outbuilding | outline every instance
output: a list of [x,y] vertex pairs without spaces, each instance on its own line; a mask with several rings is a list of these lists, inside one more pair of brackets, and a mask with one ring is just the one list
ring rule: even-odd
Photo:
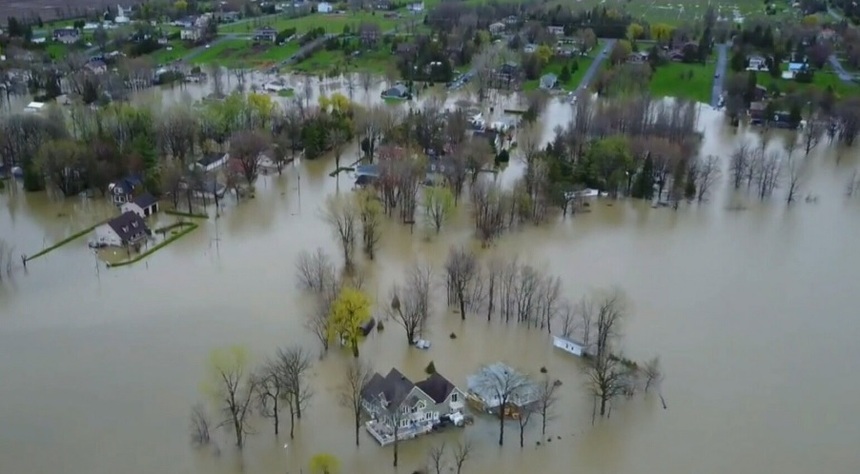
[[585,350],[584,345],[580,342],[561,336],[557,336],[553,335],[553,344],[555,347],[563,350],[578,357],[582,357],[587,354]]
[[123,213],[128,212],[133,212],[143,218],[148,217],[158,212],[158,199],[149,193],[145,193],[139,196],[138,196],[131,201],[122,204],[121,209]]

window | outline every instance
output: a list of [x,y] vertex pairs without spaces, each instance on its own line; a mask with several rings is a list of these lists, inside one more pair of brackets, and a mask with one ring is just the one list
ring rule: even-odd
[[432,412],[429,412],[425,413],[424,419],[429,421],[430,420],[433,418],[433,414]]
[[408,425],[409,421],[405,419],[400,421],[400,427],[402,428],[406,428]]
[[451,396],[451,402],[458,402],[458,394],[455,392],[453,392]]

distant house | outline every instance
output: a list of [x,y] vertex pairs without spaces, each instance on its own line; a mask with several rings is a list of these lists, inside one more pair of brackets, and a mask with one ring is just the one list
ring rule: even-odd
[[227,153],[222,154],[220,153],[206,155],[190,166],[200,168],[207,173],[218,169],[226,164],[229,159],[229,154]]
[[428,432],[445,417],[462,416],[466,395],[441,374],[435,373],[422,381],[415,383],[393,367],[385,377],[376,372],[361,393],[361,402],[363,410],[373,419],[366,424],[367,431],[382,445],[386,445],[394,441],[396,426],[398,440],[409,439]]
[[523,52],[527,54],[531,54],[536,52],[538,45],[531,43],[527,44],[523,47]]
[[391,0],[376,0],[373,5],[375,9],[380,10],[391,10],[393,5]]
[[516,83],[522,78],[522,68],[517,62],[506,62],[494,71],[495,87],[502,87],[509,88]]
[[126,177],[109,184],[108,189],[110,195],[113,203],[118,206],[133,200],[135,193],[142,189],[142,182],[141,178],[135,175],[130,175]]
[[747,58],[748,64],[746,69],[749,71],[768,71],[767,59],[761,56],[756,55],[752,55]]
[[326,2],[322,2],[317,5],[317,12],[320,13],[329,14],[327,13],[332,13],[333,9],[333,7],[331,3]]
[[415,53],[417,49],[414,43],[399,43],[396,50],[397,54],[403,56],[409,56]]
[[557,36],[564,36],[564,27],[560,26],[547,26],[547,29],[548,33]]
[[282,79],[277,79],[272,81],[268,82],[263,85],[263,89],[268,92],[272,92],[277,93],[291,89]]
[[587,355],[585,348],[583,344],[577,341],[561,336],[557,336],[553,335],[553,343],[554,347],[561,349],[565,351],[578,357],[582,357],[583,355]]
[[506,26],[504,23],[500,22],[496,22],[489,25],[488,29],[491,34],[496,35],[502,34],[506,30]]
[[44,109],[45,103],[41,102],[37,102],[33,101],[35,102],[31,102],[25,107],[24,111],[27,112],[31,112],[33,113],[40,112]]
[[762,85],[756,85],[753,93],[752,102],[762,101],[768,97],[768,90],[766,86]]
[[75,28],[60,28],[53,30],[53,37],[54,41],[60,42],[64,44],[71,44],[76,42],[80,40],[81,36],[79,31]]
[[638,52],[634,52],[629,55],[627,60],[629,64],[630,63],[639,64],[647,62],[649,57],[649,53],[642,51]]
[[107,246],[114,246],[118,247],[136,244],[146,239],[150,232],[141,216],[132,211],[128,211],[117,217],[112,219],[105,223],[100,225],[95,228],[96,238],[96,243]]
[[766,104],[760,101],[751,102],[748,112],[750,119],[750,124],[754,125],[758,125],[764,123],[766,114]]
[[378,24],[366,22],[360,24],[358,31],[361,43],[366,46],[372,46],[377,43],[381,36],[381,29]]
[[158,212],[158,199],[149,193],[145,193],[138,196],[132,200],[121,205],[121,209],[123,213],[129,212],[133,212],[142,217],[148,217]]
[[550,90],[555,88],[558,84],[558,78],[554,73],[549,73],[544,75],[540,78],[540,82],[539,87],[544,90]]
[[117,5],[117,13],[113,21],[117,24],[126,24],[130,23],[130,19],[128,15],[128,11],[121,6]]
[[271,28],[263,28],[255,31],[253,35],[253,40],[257,42],[268,42],[272,43],[275,42],[278,35],[277,31]]
[[520,21],[518,17],[513,15],[511,15],[507,17],[502,21],[507,25],[516,25]]
[[180,33],[180,39],[188,41],[199,41],[202,36],[202,29],[198,27],[194,26],[188,27],[183,27]]
[[518,417],[521,410],[537,402],[539,397],[537,385],[529,380],[515,369],[499,362],[484,367],[476,374],[467,377],[467,391],[468,401],[481,411],[492,413],[498,413],[501,408],[502,400],[499,388],[503,386],[505,380],[509,380],[513,377],[525,381],[509,394],[505,409],[505,416]]
[[240,13],[236,11],[227,11],[220,14],[218,18],[221,23],[231,23],[237,21],[240,17]]
[[406,86],[402,84],[398,84],[380,93],[383,99],[391,99],[406,100],[411,98],[411,94]]
[[793,62],[788,64],[788,70],[782,72],[782,78],[790,80],[795,78],[798,73],[805,72],[808,70],[808,64],[804,63]]
[[87,62],[84,66],[86,69],[95,74],[102,74],[107,72],[107,66],[105,62],[101,60],[92,60]]
[[411,3],[407,8],[408,10],[416,14],[424,11],[424,2],[422,1],[423,2],[419,2]]

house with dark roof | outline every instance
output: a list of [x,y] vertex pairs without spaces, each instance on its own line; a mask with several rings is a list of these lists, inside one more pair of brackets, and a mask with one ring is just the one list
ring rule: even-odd
[[100,225],[95,228],[96,238],[95,242],[100,246],[114,246],[118,247],[136,244],[143,241],[151,234],[142,217],[131,211],[129,211]]
[[415,383],[393,367],[385,377],[376,372],[362,391],[362,407],[371,419],[366,425],[368,432],[383,446],[397,440],[409,439],[429,432],[444,418],[462,415],[465,399],[465,393],[440,374],[434,373],[424,380]]
[[411,95],[408,89],[405,85],[401,84],[397,84],[392,87],[386,90],[381,93],[381,99],[389,99],[406,100],[411,99]]
[[275,29],[271,28],[262,28],[255,31],[252,39],[256,42],[275,42],[277,37],[278,33]]
[[143,193],[135,198],[131,201],[122,204],[121,209],[123,213],[128,212],[133,212],[143,218],[148,217],[154,214],[158,211],[158,199],[149,193]]
[[108,189],[109,193],[114,204],[119,206],[132,200],[136,192],[142,189],[142,179],[136,175],[130,175],[109,184]]
[[195,166],[205,172],[214,171],[227,163],[229,159],[229,153],[216,153],[212,154],[207,154],[190,166],[195,167]]

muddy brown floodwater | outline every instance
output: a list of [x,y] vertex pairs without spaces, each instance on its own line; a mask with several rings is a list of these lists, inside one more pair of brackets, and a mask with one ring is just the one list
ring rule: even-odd
[[[490,252],[514,253],[562,277],[566,296],[574,300],[594,289],[619,285],[633,302],[623,341],[625,353],[638,360],[660,354],[667,375],[663,388],[668,410],[652,397],[620,402],[609,419],[590,425],[591,407],[576,360],[552,348],[546,333],[474,319],[465,322],[445,309],[443,289],[439,288],[428,338],[434,343],[429,352],[406,348],[402,331],[392,324],[364,342],[360,350],[382,372],[394,366],[417,378],[429,361],[459,385],[479,365],[502,359],[536,375],[542,365],[563,382],[556,418],[548,426],[553,440],[537,446],[539,422],[530,427],[524,450],[517,445],[515,424],[510,427],[505,447],[496,446],[497,424],[483,417],[464,431],[478,447],[464,472],[478,474],[523,473],[800,473],[856,474],[860,468],[860,383],[853,370],[860,359],[860,319],[857,314],[860,256],[855,237],[860,234],[860,201],[843,195],[848,175],[857,165],[856,150],[838,151],[823,144],[815,153],[804,192],[819,196],[818,203],[786,206],[780,190],[767,203],[729,194],[725,178],[708,204],[670,211],[632,202],[599,202],[591,213],[505,235]],[[259,420],[243,456],[238,458],[227,436],[218,436],[219,456],[189,448],[187,426],[190,406],[199,399],[206,358],[211,349],[230,344],[245,344],[258,359],[289,343],[318,348],[302,324],[309,301],[295,288],[294,263],[300,250],[322,247],[337,256],[335,243],[319,216],[320,204],[328,193],[351,191],[349,177],[328,178],[331,161],[297,163],[281,176],[261,177],[256,199],[228,208],[222,216],[136,265],[112,270],[99,266],[82,239],[34,261],[0,285],[0,470],[3,474],[298,473],[315,452],[328,451],[340,458],[348,473],[391,472],[391,448],[381,448],[363,432],[361,449],[354,448],[348,412],[337,405],[335,395],[348,354],[336,349],[313,368],[313,403],[292,440],[274,438],[267,420]],[[51,201],[43,194],[9,193],[0,193],[0,236],[28,254],[113,211],[105,201]],[[440,267],[449,245],[471,241],[469,211],[465,206],[439,237],[392,224],[386,227],[377,261],[361,265],[370,273],[369,292],[380,300],[408,263],[418,256]],[[737,139],[735,131],[722,128],[719,115],[707,109],[700,120],[706,137],[703,152],[725,156]],[[400,474],[421,466],[428,446],[443,439],[453,440],[465,433],[451,432],[402,443]],[[568,106],[555,104],[545,116],[546,129],[567,120]]]

